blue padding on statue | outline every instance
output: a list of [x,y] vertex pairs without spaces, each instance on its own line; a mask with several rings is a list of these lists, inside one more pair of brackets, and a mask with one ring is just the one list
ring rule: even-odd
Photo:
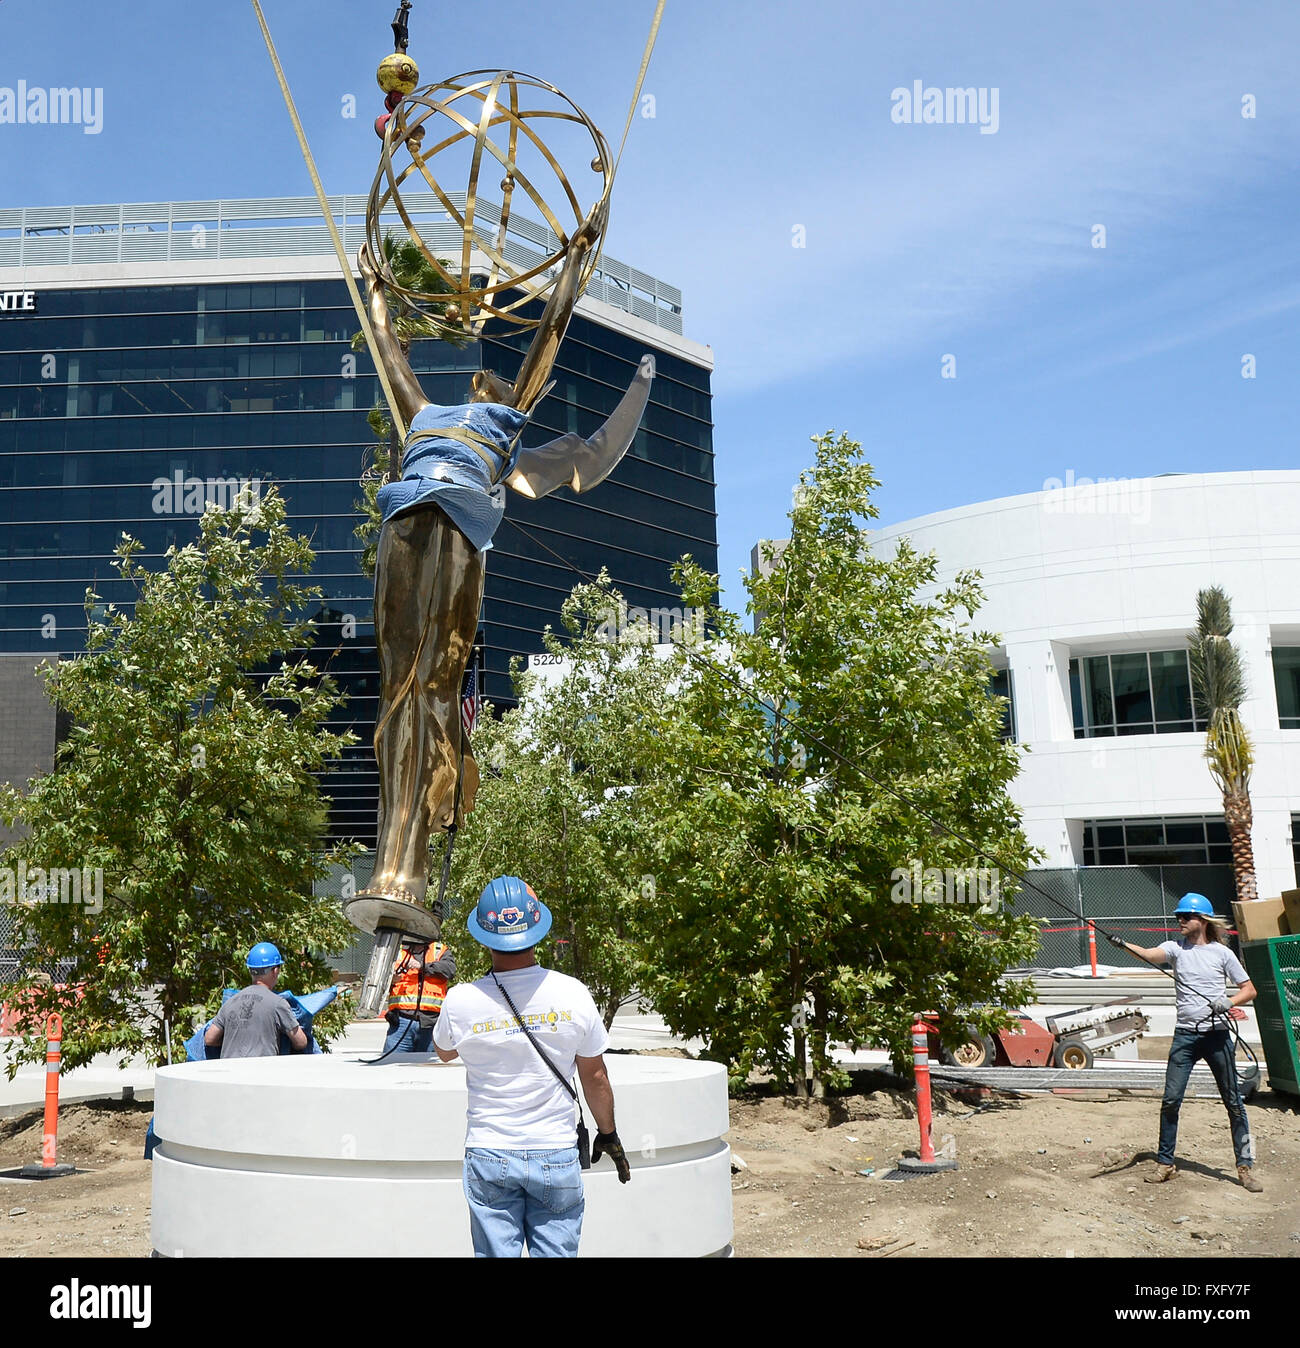
[[[289,990],[281,990],[276,994],[288,1002],[300,1026],[308,1036],[308,1044],[304,1052],[313,1053],[322,1052],[314,1037],[313,1024],[316,1015],[335,1000],[338,994],[338,986],[331,987],[299,997]],[[210,1051],[204,1043],[204,1034],[213,1022],[209,1021],[184,1043],[188,1061],[202,1061],[220,1058],[220,1046]],[[292,1052],[287,1040],[282,1035],[280,1043],[280,1053],[285,1056]],[[222,1005],[241,989],[229,988],[223,990]]]
[[[283,990],[276,993],[288,1002],[300,1026],[307,1035],[308,1043],[304,1052],[320,1054],[322,1050],[315,1041],[313,1027],[314,1017],[338,997],[339,988],[335,985],[299,998],[291,991]],[[213,1022],[209,1020],[184,1043],[187,1061],[202,1061],[220,1058],[220,1045],[210,1051],[204,1043],[204,1035]],[[151,1117],[145,1137],[144,1159],[151,1160],[154,1149],[159,1141]],[[293,1052],[286,1038],[282,1035],[280,1041],[280,1054],[284,1056]],[[240,989],[228,988],[223,990],[222,1004],[237,993]]]

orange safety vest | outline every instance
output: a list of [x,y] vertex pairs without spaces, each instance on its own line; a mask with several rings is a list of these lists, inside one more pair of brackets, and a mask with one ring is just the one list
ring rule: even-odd
[[417,1014],[436,1015],[440,1012],[449,985],[445,978],[421,976],[421,964],[437,962],[449,951],[449,947],[440,943],[431,943],[427,952],[427,959],[419,959],[404,948],[398,961],[388,1000],[388,1010],[411,1018]]

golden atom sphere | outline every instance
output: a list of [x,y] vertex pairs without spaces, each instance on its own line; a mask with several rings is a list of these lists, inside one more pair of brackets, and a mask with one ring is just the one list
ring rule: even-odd
[[410,94],[417,86],[419,81],[419,69],[415,62],[408,56],[402,53],[393,53],[383,59],[378,68],[376,77],[380,88],[386,93],[399,92],[404,95]]
[[[572,237],[585,222],[590,236],[577,286],[580,295],[594,271],[607,218],[614,166],[606,139],[586,114],[553,85],[529,75],[506,71],[473,71],[411,92],[399,103],[384,132],[380,161],[366,207],[366,241],[384,288],[414,310],[445,324],[450,304],[467,334],[478,336],[489,319],[499,318],[521,329],[536,327],[538,319],[523,314],[526,305],[545,296],[558,278]],[[393,211],[448,290],[435,294],[409,289],[394,276],[382,245]],[[587,182],[599,175],[590,195],[575,189],[560,160],[578,168],[574,179]],[[407,203],[424,189],[433,199]],[[515,207],[524,218],[510,225]]]

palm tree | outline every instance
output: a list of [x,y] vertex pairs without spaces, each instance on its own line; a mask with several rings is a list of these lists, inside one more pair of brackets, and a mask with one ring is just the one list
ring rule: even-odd
[[[415,340],[431,338],[446,341],[460,349],[472,340],[461,326],[458,307],[450,301],[440,306],[430,306],[441,316],[435,320],[415,310],[398,295],[390,291],[387,296],[393,331],[405,356],[409,356],[411,343]],[[408,237],[400,241],[387,232],[381,246],[390,274],[405,289],[425,295],[452,295],[454,291],[441,274],[430,264],[414,241]],[[352,338],[352,350],[366,350],[365,334],[359,331]],[[441,258],[442,266],[450,268],[453,264]]]
[[[401,461],[391,416],[381,400],[369,411],[367,419],[376,436],[361,475],[363,520],[354,533],[364,546],[358,563],[364,575],[373,578],[381,520],[377,499],[378,489],[390,479],[393,467]],[[409,357],[411,344],[416,340],[433,339],[444,341],[460,349],[469,344],[470,337],[459,324],[458,310],[450,302],[441,309],[441,322],[414,310],[391,291],[387,297],[394,332],[404,356]],[[409,237],[399,242],[388,232],[381,245],[392,274],[401,286],[426,295],[451,294],[451,288]],[[353,351],[366,350],[365,332],[357,332],[350,341]]]
[[1238,712],[1247,695],[1247,683],[1240,651],[1229,639],[1233,626],[1229,596],[1218,586],[1199,591],[1197,598],[1197,629],[1189,638],[1190,664],[1196,715],[1208,723],[1205,757],[1223,799],[1225,820],[1231,845],[1235,886],[1239,903],[1256,899],[1258,895],[1251,837],[1252,813],[1248,782],[1254,759],[1253,747]]

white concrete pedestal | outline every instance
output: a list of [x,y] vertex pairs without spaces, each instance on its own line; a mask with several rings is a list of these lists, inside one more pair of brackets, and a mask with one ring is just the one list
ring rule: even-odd
[[[465,1068],[420,1055],[401,1053],[374,1067],[352,1055],[325,1054],[184,1064],[157,1070],[151,1243],[161,1256],[443,1257],[472,1255],[468,1214],[461,1185],[466,1105]],[[621,1186],[608,1159],[584,1174],[586,1203],[581,1256],[694,1257],[729,1253],[732,1225],[729,1148],[720,1139],[729,1126],[725,1070],[720,1065],[670,1058],[607,1055],[605,1060],[615,1096],[619,1132],[632,1166],[632,1182]]]

